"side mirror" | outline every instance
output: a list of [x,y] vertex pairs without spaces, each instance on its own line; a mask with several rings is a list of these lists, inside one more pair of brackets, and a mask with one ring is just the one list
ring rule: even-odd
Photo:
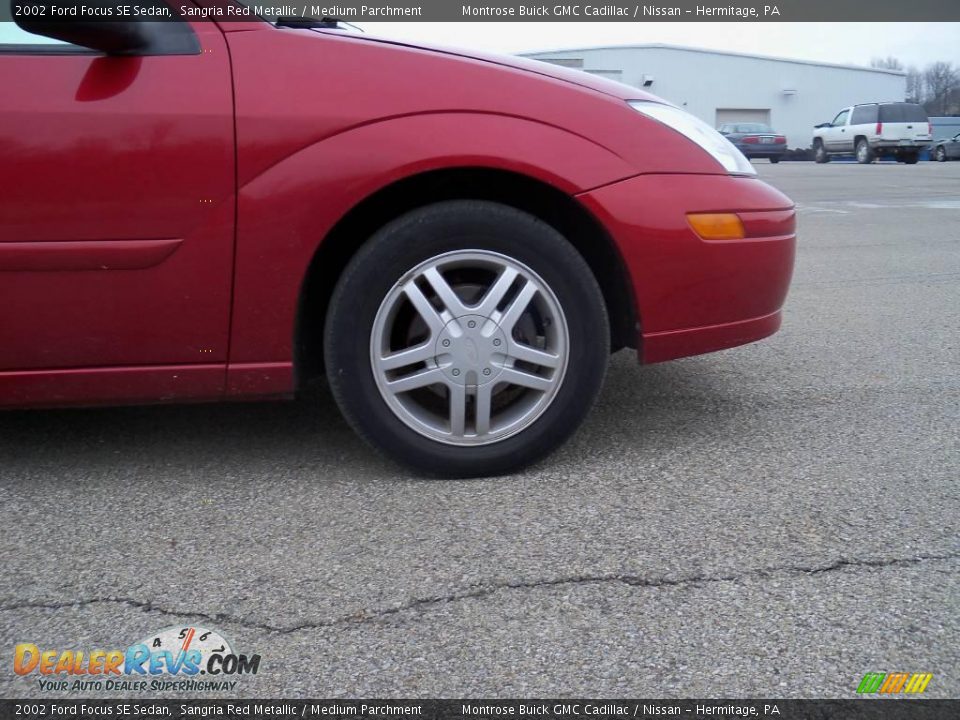
[[[90,20],[51,20],[58,17],[71,18],[76,12],[76,3],[69,0],[46,0],[49,15],[41,16],[25,15],[17,12],[20,0],[10,0],[16,24],[24,31],[114,55],[135,54],[148,46],[149,40],[138,21],[118,22],[94,19]],[[116,9],[111,6],[120,4],[102,0],[94,0],[84,4],[96,10],[103,9],[106,16],[116,16]]]
[[[128,7],[124,0],[85,0],[83,6],[98,12],[91,20],[52,20],[51,18],[76,18],[77,6],[76,0],[44,0],[49,14],[44,16],[23,15],[15,11],[26,4],[25,0],[10,0],[16,25],[28,32],[114,55],[178,54],[199,52],[199,45],[187,24],[176,22],[147,22],[139,20],[117,21],[99,19],[107,17],[124,17],[122,8]],[[144,4],[153,11],[145,16],[169,17],[170,9],[159,0],[149,0]]]

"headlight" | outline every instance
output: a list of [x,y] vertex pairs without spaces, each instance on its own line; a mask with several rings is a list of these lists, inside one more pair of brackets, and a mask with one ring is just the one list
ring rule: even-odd
[[651,118],[658,121],[683,135],[706,151],[730,173],[756,175],[756,171],[747,158],[728,140],[711,126],[689,113],[671,105],[647,101],[629,101],[631,107]]

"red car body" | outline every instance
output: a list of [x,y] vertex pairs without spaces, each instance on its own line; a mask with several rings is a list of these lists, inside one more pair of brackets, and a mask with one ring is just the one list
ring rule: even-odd
[[[0,50],[0,76],[5,77],[0,128],[0,406],[12,407],[289,396],[318,363],[315,337],[323,308],[336,276],[371,226],[450,189],[559,213],[586,224],[612,321],[621,328],[618,344],[636,347],[641,362],[654,362],[727,348],[759,339],[777,331],[794,260],[795,220],[792,201],[754,177],[732,176],[700,148],[670,128],[631,109],[624,100],[653,99],[642,91],[536,62],[423,48],[330,30],[289,29],[257,22],[189,22],[200,48],[197,53],[138,57],[108,56],[81,50],[53,54]],[[689,212],[737,213],[744,225],[743,239],[706,242],[690,228]]]

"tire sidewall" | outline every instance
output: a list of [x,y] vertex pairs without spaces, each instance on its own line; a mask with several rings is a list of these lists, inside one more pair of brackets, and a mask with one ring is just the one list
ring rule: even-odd
[[[601,383],[609,352],[609,331],[602,295],[587,264],[572,246],[553,228],[525,213],[493,203],[470,201],[448,201],[417,210],[385,226],[366,243],[351,263],[336,290],[327,320],[326,347],[327,371],[338,400],[349,422],[371,443],[427,473],[461,476],[495,474],[539,459],[573,431],[592,404]],[[402,276],[421,263],[447,252],[474,249],[498,252],[527,265],[553,291],[565,315],[568,333],[568,363],[561,387],[541,416],[520,432],[488,446],[453,446],[425,437],[406,425],[387,405],[377,386],[370,360],[371,331],[381,303]]]

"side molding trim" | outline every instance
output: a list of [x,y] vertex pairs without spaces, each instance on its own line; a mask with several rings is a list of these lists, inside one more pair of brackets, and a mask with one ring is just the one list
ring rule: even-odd
[[147,240],[48,241],[40,242],[0,242],[0,271],[82,271],[133,270],[154,267],[169,258],[182,244],[182,239],[151,239]]

